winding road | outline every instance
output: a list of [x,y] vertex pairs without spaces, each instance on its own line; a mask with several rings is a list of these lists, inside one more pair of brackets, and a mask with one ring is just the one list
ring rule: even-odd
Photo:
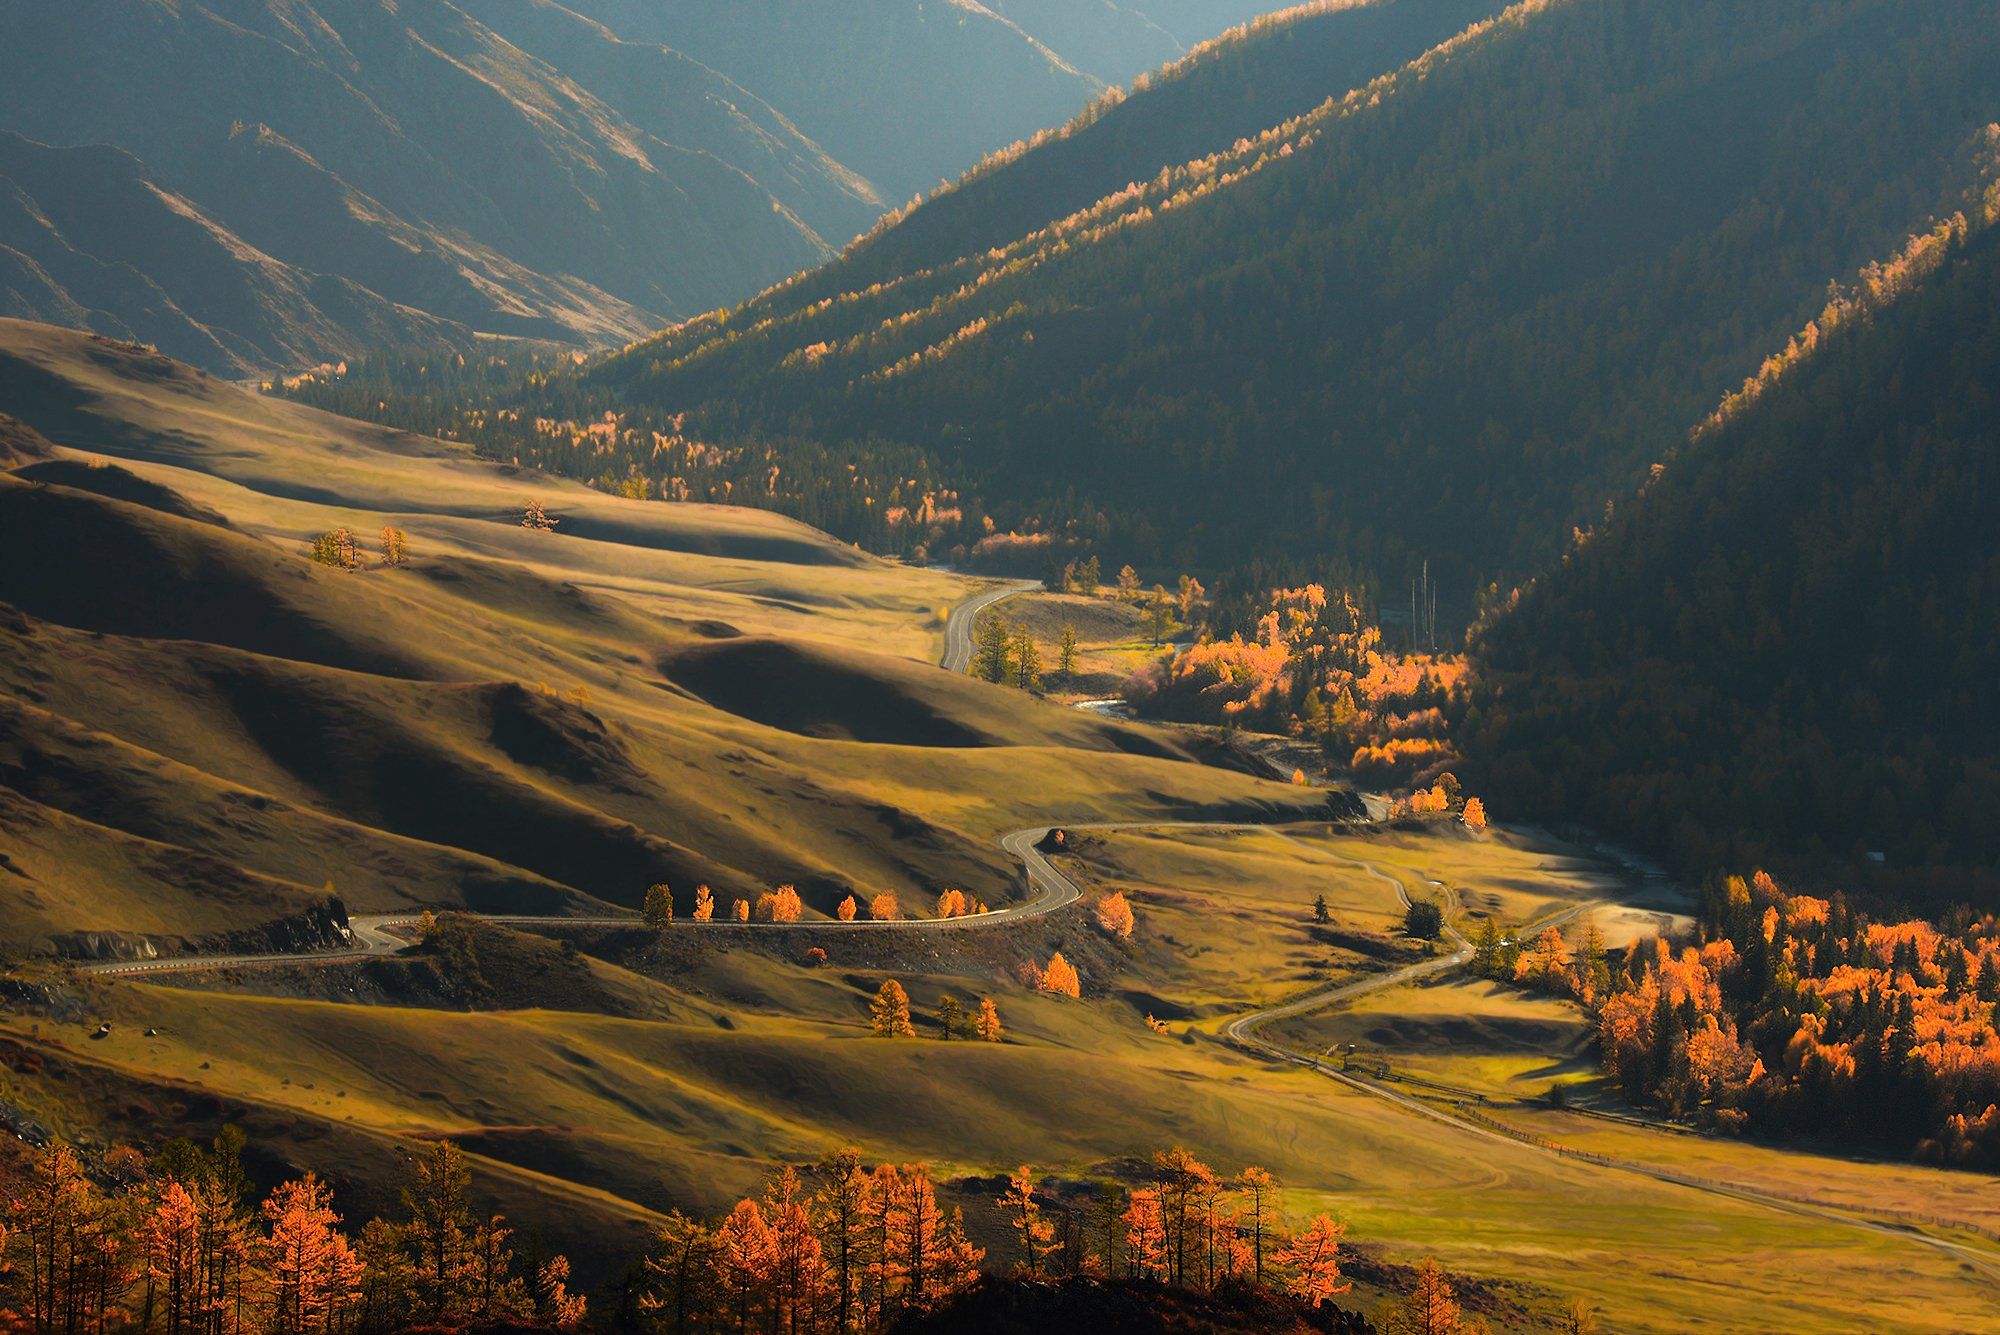
[[939,665],[947,671],[963,675],[969,670],[975,646],[975,631],[978,614],[1009,598],[1043,587],[1041,580],[1021,580],[1001,585],[977,594],[951,610],[947,616],[944,651]]

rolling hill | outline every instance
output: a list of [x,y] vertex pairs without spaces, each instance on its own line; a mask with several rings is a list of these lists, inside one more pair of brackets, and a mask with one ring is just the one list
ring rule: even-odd
[[[2000,35],[1970,0],[1842,0],[1800,12],[1728,0],[1674,6],[1534,0],[1366,83],[1361,65],[1310,85],[1325,59],[1317,28],[1357,16],[1315,11],[1223,44],[1088,127],[977,175],[829,266],[735,310],[675,327],[591,371],[603,400],[686,416],[688,433],[755,452],[844,446],[859,456],[915,451],[1000,520],[1096,539],[1112,558],[1217,565],[1265,555],[1306,567],[1338,557],[1395,580],[1427,555],[1446,583],[1446,619],[1471,618],[1475,586],[1540,564],[1816,308],[1825,285],[1958,205],[1976,176],[1974,135],[2000,104]],[[1240,129],[1212,111],[1269,86],[1325,101],[1191,160],[1127,173],[1147,142],[1183,152],[1205,134]],[[1064,208],[1095,191],[1097,202],[994,245],[1046,200]],[[1148,126],[1151,106],[1205,120],[1201,135]],[[1039,179],[1069,156],[1084,179]],[[1006,219],[986,230],[983,200]]]
[[[442,0],[206,0],[194,4],[85,2],[11,7],[0,19],[0,130],[17,136],[0,167],[0,313],[150,340],[214,372],[254,376],[393,347],[462,352],[472,332],[594,345],[617,342],[748,294],[830,255],[893,203],[1016,138],[1065,119],[1108,86],[999,13],[980,5],[750,3],[658,6],[607,0],[502,0],[465,7]],[[1036,11],[1118,79],[1180,54],[1184,40],[1127,7]],[[1207,36],[1256,7],[1237,0],[1179,6],[1174,30]],[[124,159],[51,150],[123,148]]]
[[[1525,814],[1567,814],[1670,857],[1692,873],[1766,866],[1948,902],[1992,902],[2000,884],[2000,845],[1990,813],[2000,800],[2000,724],[1991,687],[2000,666],[2000,433],[2000,234],[1988,224],[1960,246],[1932,239],[1945,256],[1913,292],[1794,345],[1794,364],[1675,454],[1659,477],[1484,630],[1475,646],[1483,684],[1466,732],[1477,782]],[[2000,188],[1983,212],[2000,216]]]
[[[848,892],[898,891],[913,905],[959,884],[998,904],[1012,896],[1015,870],[993,841],[1036,818],[1186,810],[1274,810],[1311,801],[1304,793],[1199,765],[1172,742],[936,670],[937,609],[970,591],[963,579],[882,563],[796,523],[757,511],[628,501],[472,456],[465,448],[374,428],[250,395],[136,346],[19,322],[0,322],[0,397],[14,409],[12,473],[0,474],[0,791],[8,805],[0,852],[15,887],[0,918],[0,949],[102,953],[303,931],[330,889],[355,911],[427,903],[549,912],[638,901],[646,886],[664,880],[689,902],[698,882],[729,898],[790,881],[822,912]],[[306,559],[312,537],[339,527],[357,533],[365,568],[345,571]],[[375,559],[375,535],[389,524],[406,532],[413,560],[398,569]],[[557,527],[540,533],[518,522],[528,499],[539,499]]]

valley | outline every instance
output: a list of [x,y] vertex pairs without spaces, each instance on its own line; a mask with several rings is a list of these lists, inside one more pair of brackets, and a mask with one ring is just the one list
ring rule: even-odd
[[1983,0],[1304,0],[89,0],[0,13],[0,1335],[1560,1335],[1988,1330],[2000,1284],[2000,333],[2000,32]]
[[[1533,832],[1327,824],[1323,793],[1198,764],[1199,737],[1110,722],[937,671],[1020,588],[880,562],[769,514],[623,501],[425,441],[260,399],[119,345],[11,325],[1,366],[25,432],[56,443],[5,481],[11,542],[35,544],[44,507],[91,541],[62,563],[7,561],[14,728],[5,778],[34,821],[8,824],[9,866],[92,893],[8,914],[8,935],[60,929],[162,958],[24,967],[43,1001],[0,1018],[11,1065],[0,1086],[9,1109],[88,1146],[236,1120],[267,1153],[330,1173],[355,1212],[385,1204],[397,1145],[445,1133],[470,1154],[482,1193],[593,1258],[629,1254],[667,1203],[714,1209],[769,1168],[841,1145],[930,1162],[953,1198],[978,1207],[981,1174],[1020,1160],[1080,1182],[1169,1140],[1278,1174],[1292,1209],[1336,1209],[1365,1263],[1439,1255],[1498,1326],[1527,1329],[1582,1294],[1621,1330],[1807,1325],[1830,1330],[1895,1272],[1899,1324],[1948,1331],[1974,1321],[1999,1252],[1976,1176],[1720,1142],[1544,1107],[1546,1081],[1578,1078],[1579,1013],[1459,977],[1473,921],[1650,923],[1674,901],[1593,854]],[[258,727],[258,711],[303,699],[350,756],[378,694],[387,692],[453,764],[395,749],[382,763],[422,766],[431,792],[332,772]],[[864,1001],[892,977],[928,1017],[946,994],[997,999],[1007,1036],[999,1045],[870,1038]],[[219,949],[232,928],[313,900],[311,862],[332,869],[359,948]],[[759,880],[729,869],[789,865],[806,901],[798,922],[685,922],[694,877],[747,897]],[[315,531],[406,531],[410,566],[329,572],[303,555]],[[514,833],[451,821],[447,783],[512,803]],[[1451,945],[1430,954],[1402,930],[1411,899],[1444,902]],[[114,569],[129,590],[162,560],[179,570],[181,595],[110,599],[92,592]],[[989,914],[925,922],[929,894],[954,880],[989,899]],[[151,869],[143,910],[102,893],[113,853]],[[755,718],[731,678],[752,668],[795,676],[796,704],[759,694]],[[677,921],[661,931],[635,916],[646,875],[674,885]],[[1030,975],[1059,950],[1084,979],[1079,999],[1037,992]],[[835,898],[900,893],[899,920],[836,920]],[[1094,907],[1113,888],[1129,894],[1138,925],[1128,941],[1100,930]],[[1311,1055],[1350,1041],[1383,1054],[1388,1083]],[[815,809],[883,814],[911,835],[865,840]],[[86,845],[36,837],[58,821],[94,831],[95,860],[50,864]],[[457,905],[486,916],[428,930],[420,910]],[[746,641],[768,648],[705,672],[702,655]],[[1791,1282],[1810,1257],[1831,1257],[1841,1281]],[[467,712],[472,682],[529,679]],[[562,852],[520,837],[531,820],[556,822]],[[513,511],[533,495],[556,528],[524,528]],[[217,858],[252,895],[218,903]],[[811,790],[759,779],[779,757]],[[731,808],[764,819],[729,836]]]

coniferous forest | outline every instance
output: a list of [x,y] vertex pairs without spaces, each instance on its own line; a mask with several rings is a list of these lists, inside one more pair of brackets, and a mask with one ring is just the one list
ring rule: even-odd
[[2000,721],[1992,686],[2000,667],[2000,571],[1992,548],[2000,507],[2000,236],[1989,229],[1960,245],[1940,240],[1941,262],[1914,290],[1813,340],[1815,349],[1681,449],[1645,490],[1482,630],[1475,645],[1479,684],[1460,732],[1483,782],[1527,813],[1571,816],[1663,853],[1696,875],[1727,864],[1781,866],[1810,875],[1850,866],[1882,890],[1992,905],[2000,863]]

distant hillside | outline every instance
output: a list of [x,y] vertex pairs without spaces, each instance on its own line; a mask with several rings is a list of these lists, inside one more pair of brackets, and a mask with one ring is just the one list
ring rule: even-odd
[[262,252],[183,196],[160,185],[141,162],[122,150],[105,147],[55,149],[0,131],[0,316],[54,322],[154,344],[171,355],[237,374],[270,365],[307,365],[344,359],[369,347],[417,345],[472,351],[474,333],[461,325],[392,303],[350,279],[294,267]]
[[[2000,105],[2000,34],[1980,0],[1838,0],[1801,9],[1730,0],[1566,4],[1532,0],[1358,92],[1353,67],[1319,85],[1326,105],[1185,165],[1112,173],[1102,202],[1001,245],[943,258],[994,239],[947,194],[834,265],[729,314],[684,324],[613,359],[594,374],[609,398],[679,415],[690,435],[782,458],[800,442],[883,454],[912,449],[1008,523],[1067,529],[1122,559],[1214,565],[1252,557],[1352,559],[1393,582],[1427,556],[1445,582],[1444,619],[1469,617],[1478,584],[1539,565],[1815,308],[1826,285],[1956,204],[1971,177],[1970,136]],[[1122,105],[1104,124],[1143,126],[1145,104],[1179,102],[1196,115],[1328,66],[1316,29],[1275,24]],[[964,188],[1009,210],[1009,228],[1036,210],[1019,200],[1073,198],[1033,179],[1055,150],[1030,152]]]
[[1988,228],[1909,297],[1817,340],[1817,350],[1673,458],[1662,475],[1490,626],[1476,644],[1482,688],[1465,736],[1478,783],[1496,809],[1527,816],[1574,815],[1698,873],[1763,865],[1809,874],[1838,868],[1843,879],[1962,901],[2000,894],[2000,705],[2000,341],[2000,231]]
[[[240,375],[297,368],[373,346],[456,350],[466,331],[590,343],[616,342],[742,297],[829,256],[894,203],[1015,138],[1066,119],[1107,86],[1002,15],[979,5],[894,0],[835,6],[815,3],[639,4],[624,0],[493,0],[463,7],[445,0],[210,0],[188,4],[79,0],[0,10],[0,129],[52,147],[118,146],[134,157],[111,172],[152,183],[166,200],[86,217],[71,205],[101,188],[104,163],[56,157],[57,174],[2,182],[0,313],[152,338],[208,369]],[[1039,12],[1117,79],[1178,55],[1185,42],[1125,6]],[[1212,31],[1244,15],[1245,0],[1212,0]],[[147,220],[164,208],[196,218],[198,234]],[[1178,31],[1203,26],[1181,13]]]

